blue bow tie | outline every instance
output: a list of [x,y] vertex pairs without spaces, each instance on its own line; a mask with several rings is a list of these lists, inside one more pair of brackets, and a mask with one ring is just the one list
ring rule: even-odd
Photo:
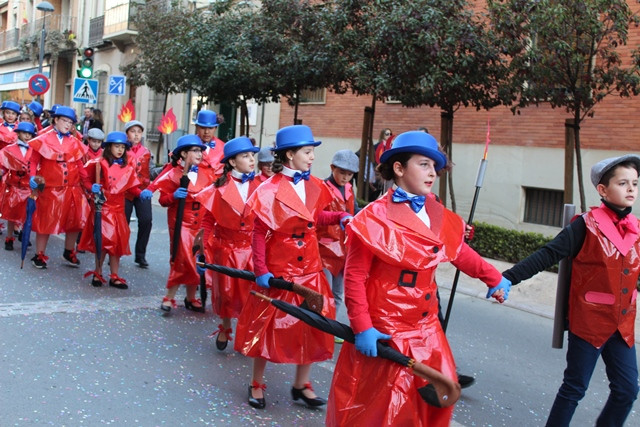
[[298,172],[300,171],[294,173],[293,180],[294,184],[296,184],[302,179],[308,181],[310,176],[310,171],[302,172]]
[[190,167],[189,172],[193,172],[197,173],[198,171],[198,166],[196,165],[192,166],[191,165],[191,169]]
[[248,181],[253,181],[255,176],[255,172],[251,172],[249,173],[243,173],[241,179],[241,183],[244,183]]
[[15,123],[2,122],[4,123],[2,124],[6,127],[8,127],[12,129],[15,127]]
[[213,140],[208,143],[205,144],[211,149],[214,149],[216,144]]
[[17,143],[18,146],[26,148],[29,148],[29,145],[26,143],[20,140],[18,140]]
[[57,130],[56,131],[59,138],[62,138],[66,136],[70,136],[72,134],[69,132],[63,133]]
[[116,158],[114,159],[113,160],[113,164],[123,165],[123,158]]
[[409,202],[412,210],[417,213],[421,210],[424,205],[426,197],[424,196],[417,196],[409,197],[408,195],[402,188],[398,187],[394,192],[392,198],[393,202],[398,203]]

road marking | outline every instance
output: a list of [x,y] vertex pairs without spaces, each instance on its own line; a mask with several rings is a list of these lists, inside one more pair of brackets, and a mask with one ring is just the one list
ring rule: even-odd
[[69,313],[75,313],[105,311],[107,312],[120,311],[126,311],[140,309],[157,309],[162,299],[162,295],[155,296],[128,297],[120,298],[103,298],[87,300],[68,300],[48,301],[26,302],[18,303],[0,304],[0,317],[23,316],[42,314]]

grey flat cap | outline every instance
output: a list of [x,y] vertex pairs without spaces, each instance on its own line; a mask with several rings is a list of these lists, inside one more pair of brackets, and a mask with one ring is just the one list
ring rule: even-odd
[[263,147],[259,152],[257,158],[258,156],[258,162],[263,163],[273,162],[274,158],[272,152],[271,147]]
[[594,165],[591,169],[590,176],[592,184],[596,187],[600,182],[605,173],[615,166],[621,163],[629,161],[635,163],[637,169],[640,171],[640,156],[632,154],[629,154],[618,157],[609,158],[602,160]]
[[144,132],[144,126],[140,121],[136,120],[131,120],[133,121],[130,121],[125,124],[124,131],[127,132],[130,128],[134,126],[139,126]]
[[333,156],[331,164],[335,166],[346,170],[355,173],[359,172],[359,159],[353,151],[349,150],[339,150]]
[[90,128],[87,133],[87,137],[90,138],[98,140],[103,140],[105,139],[105,135],[103,131],[97,128]]

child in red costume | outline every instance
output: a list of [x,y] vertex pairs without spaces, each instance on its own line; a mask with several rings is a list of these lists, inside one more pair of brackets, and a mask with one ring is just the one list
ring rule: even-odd
[[[246,204],[256,215],[252,244],[254,268],[257,286],[269,289],[269,279],[277,276],[315,290],[325,296],[323,315],[335,318],[335,310],[330,288],[322,269],[316,233],[316,226],[343,223],[350,217],[346,212],[335,212],[323,211],[332,198],[329,192],[320,179],[310,176],[310,169],[314,159],[314,147],[321,143],[315,140],[309,127],[302,125],[295,125],[280,129],[276,134],[275,158],[273,169],[276,174],[257,188]],[[267,361],[278,363],[293,363],[297,365],[296,374],[291,391],[294,400],[302,399],[309,407],[323,406],[327,401],[316,396],[310,384],[311,363],[331,359],[333,352],[333,338],[278,310],[267,302],[257,298],[249,298],[238,320],[235,349],[245,355],[254,358],[252,383],[249,387],[248,401],[251,406],[262,409],[266,404],[264,397],[265,386],[263,377]],[[302,304],[303,298],[291,292],[275,289],[263,291],[270,296],[297,305]]]
[[596,426],[622,426],[631,410],[638,394],[638,373],[634,331],[636,313],[637,283],[640,270],[640,222],[630,211],[638,196],[638,172],[640,168],[640,155],[625,155],[600,161],[592,167],[590,176],[603,204],[576,218],[545,246],[503,273],[514,285],[555,264],[563,258],[571,257],[571,276],[568,292],[568,345],[563,382],[557,394],[547,421],[547,426],[564,427],[569,425],[580,400],[584,397],[598,359],[602,356],[610,384],[610,395],[596,422]]
[[[127,152],[131,147],[124,132],[109,132],[103,146],[103,158],[93,159],[86,164],[87,175],[83,179],[85,187],[90,190],[97,197],[101,192],[105,200],[102,206],[102,243],[100,260],[96,259],[96,267],[94,271],[89,271],[85,276],[93,275],[91,284],[97,287],[106,282],[102,275],[102,266],[107,253],[109,256],[110,275],[109,286],[120,289],[128,289],[127,281],[118,275],[121,255],[130,255],[129,242],[130,231],[126,219],[124,210],[125,202],[125,192],[129,191],[143,199],[150,199],[152,194],[149,190],[141,192],[138,187],[139,183],[133,166],[128,163]],[[96,253],[96,243],[94,239],[94,217],[95,205],[93,205],[91,214],[83,232],[78,249]],[[100,164],[100,175],[97,176],[97,164]]]
[[13,130],[17,124],[18,115],[20,114],[20,106],[17,102],[11,101],[5,101],[0,109],[2,110],[3,122],[0,126],[0,149],[16,142],[17,136]]
[[389,344],[401,352],[438,370],[455,381],[456,373],[453,357],[438,318],[438,305],[434,279],[437,265],[442,262],[450,262],[472,277],[479,278],[492,287],[489,292],[500,301],[508,281],[464,242],[465,223],[461,218],[428,196],[436,179],[436,172],[445,166],[446,160],[433,136],[415,130],[398,135],[390,149],[381,154],[380,174],[385,179],[394,181],[393,188],[386,194],[360,211],[349,225],[347,231],[347,256],[344,275],[345,300],[352,328],[356,334],[355,345],[344,343],[335,369],[328,405],[326,424],[330,426],[359,425],[403,425],[436,427],[449,425],[454,407],[440,408],[426,405],[417,390],[427,384],[399,364],[377,358],[376,343],[378,339],[389,340]]
[[225,142],[215,136],[216,128],[219,126],[217,114],[213,111],[207,110],[202,110],[198,112],[195,124],[196,128],[196,135],[200,138],[202,143],[207,147],[203,153],[203,159],[199,167],[202,168],[209,168],[213,169],[213,174],[217,179],[223,172],[224,165],[221,161],[224,155],[223,150]]
[[[347,212],[352,215],[359,211],[350,181],[359,169],[359,160],[355,153],[349,150],[340,150],[334,154],[331,164],[331,175],[324,182],[332,195],[332,201],[325,210]],[[337,313],[343,301],[343,273],[346,254],[344,231],[339,225],[317,227],[317,231],[324,271],[331,286]],[[336,337],[335,342],[342,343],[342,339]]]
[[274,159],[271,148],[269,147],[263,147],[258,154],[258,172],[255,177],[258,181],[258,183],[262,183],[274,175],[272,170],[272,166]]
[[[251,240],[254,221],[254,214],[250,209],[246,209],[247,198],[254,192],[258,185],[254,178],[255,159],[253,154],[258,151],[247,137],[241,136],[227,142],[224,146],[223,173],[214,184],[202,191],[197,197],[207,210],[203,222],[206,259],[215,264],[251,271],[253,270]],[[238,318],[248,296],[251,283],[245,280],[233,278],[212,271],[212,304],[216,314],[223,320],[216,332],[216,347],[220,350],[224,350],[231,339],[231,318]]]
[[[146,251],[152,227],[152,207],[150,199],[144,200],[138,197],[135,197],[133,192],[126,193],[125,212],[128,222],[130,222],[132,211],[135,210],[138,221],[138,229],[135,246],[135,255],[134,262],[141,268],[148,268],[149,264],[146,260]],[[125,130],[128,140],[131,144],[131,149],[129,153],[129,158],[131,165],[135,168],[139,183],[138,189],[142,191],[148,187],[150,183],[150,170],[151,152],[142,144],[144,128],[142,123],[136,120],[132,120],[125,125]]]
[[59,106],[53,115],[54,123],[50,131],[40,135],[30,142],[30,146],[33,150],[30,162],[30,188],[37,189],[36,173],[44,178],[44,188],[37,200],[32,226],[36,234],[36,255],[31,259],[35,268],[46,268],[48,258],[45,253],[50,234],[65,233],[65,240],[63,258],[70,266],[79,267],[80,263],[76,256],[75,245],[78,233],[82,230],[88,217],[90,209],[82,188],[81,175],[85,173],[82,162],[87,150],[86,146],[78,139],[70,134],[77,119],[75,112],[71,107]]
[[[185,135],[178,139],[176,148],[173,150],[171,168],[165,171],[149,187],[160,191],[159,201],[161,205],[168,208],[167,216],[171,249],[173,251],[173,237],[175,232],[176,216],[180,199],[185,199],[184,214],[180,232],[180,242],[176,253],[170,265],[170,271],[167,283],[167,292],[160,307],[164,313],[169,313],[172,308],[176,308],[175,296],[181,283],[186,286],[185,308],[197,312],[204,313],[203,302],[196,298],[196,291],[200,281],[200,277],[196,269],[195,259],[192,254],[192,247],[196,234],[202,227],[202,219],[205,214],[201,204],[194,196],[214,181],[209,167],[200,170],[198,166],[202,160],[203,151],[205,147],[197,135]],[[188,174],[189,181],[187,188],[180,187],[180,181],[183,174],[185,164],[189,167]]]
[[87,141],[88,149],[84,158],[85,163],[91,160],[103,158],[102,157],[103,150],[102,145],[105,138],[103,131],[97,128],[93,128],[88,131],[87,137]]
[[14,130],[17,135],[17,142],[0,150],[0,172],[2,172],[2,182],[3,190],[0,196],[0,218],[8,221],[7,234],[5,241],[5,250],[13,250],[14,240],[14,230],[16,225],[21,226],[24,222],[26,215],[26,208],[27,200],[31,193],[29,185],[29,161],[32,151],[28,143],[35,135],[36,131],[33,124],[25,122],[17,125]]

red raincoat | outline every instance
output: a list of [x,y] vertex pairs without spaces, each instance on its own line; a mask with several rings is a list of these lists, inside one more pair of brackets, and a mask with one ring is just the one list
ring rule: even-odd
[[23,155],[20,148],[17,144],[11,144],[0,151],[0,167],[4,172],[2,180],[0,199],[0,218],[14,222],[19,225],[23,224],[26,216],[26,208],[27,200],[31,193],[29,185],[29,161],[32,149],[28,148],[24,156]]
[[218,138],[213,137],[212,141],[215,142],[215,146],[213,149],[209,148],[203,151],[203,158],[201,164],[198,166],[204,168],[209,168],[213,169],[213,173],[216,178],[222,175],[224,167],[224,164],[220,162],[224,156],[224,141]]
[[[197,286],[200,282],[200,277],[196,269],[195,258],[192,254],[193,242],[197,233],[202,227],[202,221],[205,211],[200,203],[194,196],[214,181],[209,168],[199,168],[195,185],[190,182],[187,188],[188,194],[185,200],[185,206],[181,231],[181,239],[178,248],[178,252],[170,266],[170,271],[167,283],[167,288],[182,284],[189,286]],[[183,173],[183,165],[177,165],[160,175],[152,184],[153,188],[158,189],[160,193],[159,201],[161,205],[168,208],[167,218],[169,231],[170,244],[172,248],[178,205],[178,200],[174,199],[173,194],[180,185],[180,179]]]
[[[87,176],[84,180],[84,184],[87,189],[91,189],[91,184],[96,181],[96,165],[99,161],[101,165],[101,176],[100,181],[106,200],[102,207],[102,253],[107,253],[112,256],[130,255],[129,241],[130,231],[125,214],[125,191],[131,191],[139,196],[140,190],[136,187],[139,185],[134,168],[130,165],[121,166],[117,164],[109,165],[107,160],[103,158],[92,160],[86,164]],[[92,203],[91,212],[82,234],[78,249],[96,253],[96,248],[94,236],[95,207]]]
[[[227,184],[217,189],[213,184],[200,193],[196,197],[212,216],[215,223],[212,231],[209,235],[205,235],[205,258],[212,263],[249,271],[253,271],[251,240],[254,221],[254,214],[245,204],[235,183],[229,174]],[[210,281],[212,289],[212,304],[217,315],[223,318],[238,318],[248,297],[251,286],[251,282],[211,271]],[[254,181],[249,182],[248,196],[252,194],[259,184]]]
[[72,136],[64,136],[61,144],[55,131],[51,131],[33,139],[28,143],[33,150],[30,161],[30,175],[42,175],[45,180],[45,187],[38,197],[32,225],[34,232],[45,234],[56,234],[66,232],[77,232],[82,230],[88,217],[90,209],[81,184],[81,175],[85,173],[82,161],[88,148],[79,140]]
[[265,175],[261,173],[260,173],[256,175],[255,174],[255,179],[258,183],[259,184],[263,182],[264,182],[270,178]]
[[[330,271],[333,276],[338,275],[344,268],[346,252],[345,247],[345,234],[340,225],[331,225],[329,226],[319,226],[317,232],[320,248],[320,254],[322,259],[323,267]],[[324,183],[330,191],[333,198],[326,210],[333,211],[345,211],[354,216],[355,206],[355,200],[351,183],[345,184],[345,199],[337,187],[329,181],[325,181]]]
[[[456,373],[454,359],[438,318],[437,287],[434,282],[436,267],[440,262],[452,262],[464,272],[496,286],[502,275],[463,242],[465,224],[462,219],[431,198],[426,199],[425,206],[432,225],[429,229],[406,203],[392,203],[393,191],[389,191],[386,196],[373,202],[359,212],[348,227],[348,251],[345,269],[345,300],[354,332],[361,332],[372,326],[381,332],[392,335],[391,346],[409,356],[438,370],[456,381]],[[363,356],[352,344],[344,343],[335,370],[328,404],[326,424],[330,426],[364,425],[387,426],[449,426],[454,407],[438,408],[427,405],[418,394],[418,388],[425,386],[427,382],[412,374],[410,370],[387,360]]]
[[[305,182],[306,202],[304,204],[286,177],[280,173],[258,187],[246,204],[252,210],[260,222],[269,229],[266,235],[266,268],[274,275],[310,288],[325,295],[322,315],[335,318],[335,307],[330,287],[322,270],[316,234],[316,221],[332,198],[321,180],[312,176]],[[259,298],[249,298],[238,320],[234,349],[249,357],[259,357],[278,363],[307,364],[332,358],[334,344],[333,337],[309,326]],[[297,305],[303,303],[303,298],[292,292],[272,288],[263,289],[254,284],[253,288],[269,296]],[[256,275],[263,274],[255,264]]]
[[[13,130],[14,128],[6,126],[3,122],[0,126],[0,149],[1,149],[14,143],[17,141],[17,133]],[[18,122],[15,122],[14,125],[17,126]]]
[[[138,189],[139,189],[138,193],[148,187],[150,183],[150,168],[151,154],[149,150],[141,144],[137,144],[128,151],[129,164],[134,167],[139,183]],[[131,191],[126,194],[127,199],[132,200],[135,196]]]
[[[572,262],[572,268],[569,298],[569,328],[571,332],[598,348],[602,345],[618,330],[629,347],[634,345],[634,330],[636,314],[637,282],[640,270],[640,242],[637,233],[627,231],[624,238],[621,237],[608,213],[608,208],[598,207],[584,215],[586,227],[586,236],[581,250]],[[639,225],[637,219],[629,213],[630,220]]]

